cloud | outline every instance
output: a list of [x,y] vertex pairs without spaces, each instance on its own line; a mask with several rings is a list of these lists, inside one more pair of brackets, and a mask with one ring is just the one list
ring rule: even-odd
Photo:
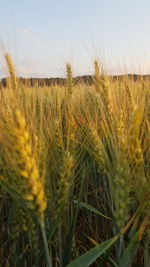
[[23,29],[23,33],[29,37],[34,40],[37,40],[38,38],[38,36],[34,33],[26,29]]

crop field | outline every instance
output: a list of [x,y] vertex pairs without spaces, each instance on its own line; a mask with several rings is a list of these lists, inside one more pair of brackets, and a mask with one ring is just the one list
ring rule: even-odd
[[135,80],[125,75],[122,79],[114,80],[102,72],[100,63],[96,60],[93,65],[94,74],[92,84],[88,85],[82,82],[75,85],[73,81],[72,66],[68,63],[66,67],[66,82],[64,86],[35,86],[31,88],[19,82],[11,56],[6,53],[5,59],[9,73],[6,88],[0,89],[0,267],[31,267],[75,267],[100,266],[109,267],[150,266],[150,81],[141,77]]

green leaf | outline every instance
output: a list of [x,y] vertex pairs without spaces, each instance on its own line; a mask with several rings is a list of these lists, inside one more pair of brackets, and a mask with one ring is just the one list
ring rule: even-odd
[[[105,215],[98,210],[92,206],[84,202],[80,202],[80,207],[83,207],[89,210],[102,217],[107,219],[111,220],[111,218]],[[77,202],[78,201],[74,200],[74,203],[77,204]]]
[[98,245],[82,255],[76,259],[71,262],[71,263],[66,266],[69,267],[84,267],[82,266],[87,267],[91,265],[96,259],[102,255],[107,252],[107,251],[117,240],[119,236],[120,235],[116,235],[116,236]]
[[138,249],[139,241],[140,243],[139,238],[139,232],[136,232],[132,239],[131,240],[128,246],[125,250],[121,258],[120,259],[119,263],[119,267],[130,267],[134,259],[135,254],[136,255]]

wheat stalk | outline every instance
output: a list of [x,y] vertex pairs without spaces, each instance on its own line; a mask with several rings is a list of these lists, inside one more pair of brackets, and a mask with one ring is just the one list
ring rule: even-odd
[[15,70],[11,57],[8,53],[5,53],[5,58],[9,72],[10,76],[10,81],[11,87],[15,92],[17,89],[17,79]]

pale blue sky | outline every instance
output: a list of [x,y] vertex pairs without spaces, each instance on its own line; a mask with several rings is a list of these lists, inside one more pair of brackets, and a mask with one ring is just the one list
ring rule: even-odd
[[65,62],[70,61],[73,65],[74,75],[92,73],[92,61],[95,56],[103,60],[107,66],[108,70],[114,73],[118,71],[124,72],[126,68],[126,72],[150,72],[150,0],[23,0],[0,0],[0,45],[5,46],[14,58],[18,73],[21,75],[32,76],[45,76],[49,77],[56,76],[63,76],[65,72]]

